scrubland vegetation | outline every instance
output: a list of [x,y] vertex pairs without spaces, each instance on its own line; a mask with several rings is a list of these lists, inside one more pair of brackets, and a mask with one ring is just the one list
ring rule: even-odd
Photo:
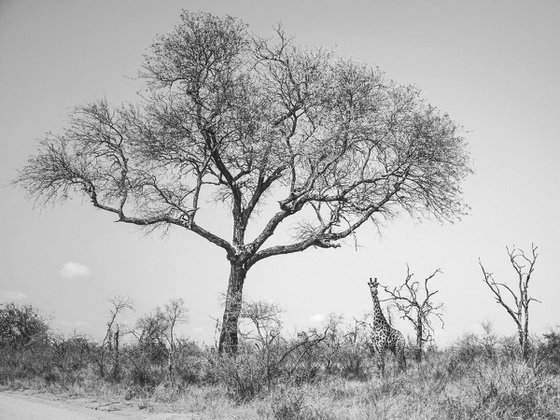
[[345,322],[339,317],[331,316],[324,328],[302,332],[291,338],[283,336],[278,316],[281,311],[273,305],[258,303],[244,304],[240,348],[236,356],[218,354],[213,347],[201,346],[187,339],[172,337],[172,328],[186,314],[181,301],[176,301],[138,320],[134,329],[116,325],[112,310],[105,338],[101,341],[78,335],[66,337],[53,333],[38,311],[31,306],[3,305],[0,309],[0,383],[4,389],[31,389],[72,397],[92,397],[135,404],[139,410],[160,409],[191,414],[192,418],[287,419],[382,419],[400,418],[423,419],[501,419],[505,418],[534,419],[560,418],[560,333],[553,331],[533,341],[528,361],[524,361],[516,338],[497,337],[488,325],[483,335],[467,335],[446,349],[427,346],[422,363],[414,362],[416,350],[412,344],[408,350],[409,367],[406,373],[398,373],[390,357],[386,377],[380,377],[371,357],[367,318]]

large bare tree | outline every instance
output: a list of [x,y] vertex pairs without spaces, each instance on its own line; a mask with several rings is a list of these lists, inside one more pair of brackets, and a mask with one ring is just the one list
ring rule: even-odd
[[531,278],[534,271],[538,255],[538,247],[532,244],[530,254],[526,253],[522,249],[505,247],[512,267],[516,273],[516,285],[512,287],[506,283],[498,282],[494,279],[494,274],[486,270],[481,261],[479,259],[479,264],[482,271],[484,281],[494,295],[496,302],[504,308],[516,325],[518,332],[518,338],[521,352],[524,359],[527,360],[529,356],[529,306],[532,301],[541,302],[530,296],[528,291]]
[[[95,207],[114,214],[118,221],[150,228],[173,226],[197,234],[224,250],[230,269],[219,349],[235,352],[238,343],[237,328],[243,287],[248,271],[258,262],[274,256],[303,251],[311,247],[333,248],[368,221],[376,223],[389,219],[403,210],[418,216],[434,215],[441,220],[457,220],[465,211],[461,188],[462,179],[470,173],[468,152],[459,126],[446,115],[424,101],[417,89],[387,80],[380,70],[337,57],[323,50],[298,47],[279,27],[270,40],[253,35],[241,21],[231,17],[217,17],[204,13],[183,12],[178,27],[155,40],[139,74],[147,84],[140,103],[112,108],[103,100],[78,106],[71,115],[68,127],[62,134],[47,136],[16,179],[33,197],[48,201],[61,200],[75,193],[84,194]],[[215,202],[221,202],[234,227],[231,238],[224,238],[200,223],[200,212],[216,210]],[[287,221],[298,227],[286,244],[270,240]],[[258,211],[266,206],[275,213],[265,221]],[[259,232],[249,239],[245,233],[252,224]]]

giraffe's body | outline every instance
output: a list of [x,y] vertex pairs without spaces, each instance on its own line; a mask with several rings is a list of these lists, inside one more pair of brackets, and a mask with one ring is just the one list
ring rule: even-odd
[[405,339],[401,332],[391,327],[384,316],[379,301],[377,292],[378,283],[376,278],[374,282],[370,279],[368,283],[373,303],[372,343],[373,349],[375,353],[378,368],[380,369],[382,375],[384,375],[385,359],[386,351],[389,350],[394,354],[398,362],[399,369],[406,370],[406,361],[404,352],[405,348]]

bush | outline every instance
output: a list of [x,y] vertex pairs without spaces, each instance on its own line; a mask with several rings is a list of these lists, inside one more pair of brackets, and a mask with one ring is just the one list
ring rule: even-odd
[[239,402],[250,400],[259,394],[270,385],[261,359],[257,353],[243,350],[234,356],[226,355],[211,354],[209,358],[210,367],[209,370],[209,379],[212,383],[223,385],[226,389],[228,396]]
[[537,348],[536,357],[538,365],[540,366],[548,372],[554,374],[560,374],[560,333],[554,329],[549,332],[544,334],[544,342],[541,342]]
[[47,339],[49,328],[47,324],[36,309],[31,305],[18,306],[13,303],[0,305],[0,347],[10,347],[17,350],[21,350],[25,348]]
[[527,366],[523,361],[512,361],[508,364],[487,363],[472,367],[471,371],[461,381],[462,392],[460,396],[448,399],[445,405],[448,418],[467,419],[484,419],[507,418],[534,419],[551,419],[560,418],[558,408],[560,403],[558,383],[551,380],[552,378]]
[[307,410],[306,399],[305,394],[299,389],[288,386],[283,386],[278,388],[271,398],[271,409],[275,419],[282,420],[303,419]]

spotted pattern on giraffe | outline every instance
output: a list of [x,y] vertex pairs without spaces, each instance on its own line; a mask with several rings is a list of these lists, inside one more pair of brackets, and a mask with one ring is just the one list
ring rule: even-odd
[[392,352],[397,360],[399,369],[404,372],[406,368],[405,347],[406,343],[403,334],[388,323],[382,311],[378,296],[378,282],[376,277],[374,281],[370,278],[368,282],[373,303],[373,318],[371,339],[372,347],[376,359],[376,363],[383,377],[385,373],[385,357],[388,350]]

